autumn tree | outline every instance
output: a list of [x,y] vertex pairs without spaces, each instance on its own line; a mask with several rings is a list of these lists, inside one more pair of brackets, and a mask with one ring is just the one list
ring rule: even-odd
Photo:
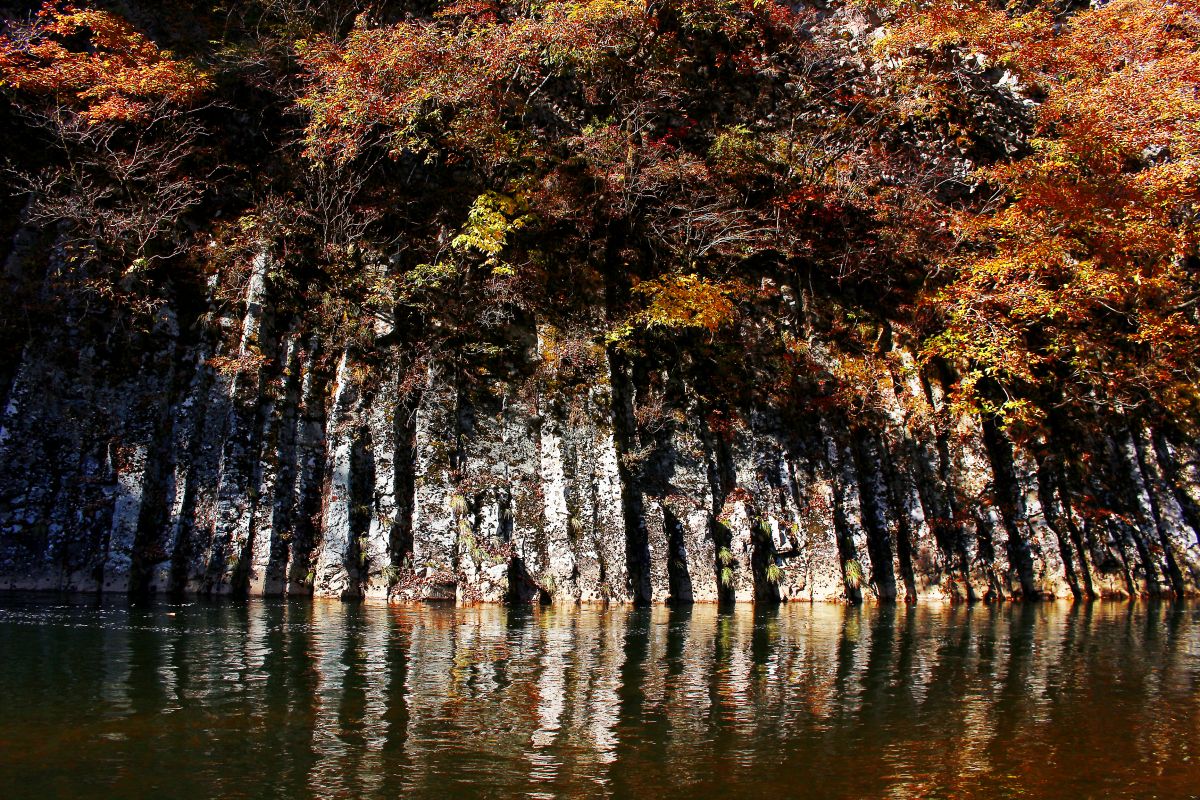
[[[920,176],[906,189],[907,155],[875,142],[880,116],[866,78],[839,70],[837,47],[820,32],[820,17],[782,4],[715,0],[660,3],[568,0],[529,7],[518,4],[454,4],[427,18],[380,25],[363,16],[344,39],[316,36],[299,47],[309,86],[299,104],[308,115],[307,154],[322,170],[382,154],[406,170],[438,171],[443,200],[463,192],[457,223],[446,224],[443,242],[463,242],[492,213],[491,235],[475,248],[446,248],[416,273],[409,297],[456,274],[455,293],[485,292],[552,315],[587,306],[608,308],[606,326],[628,347],[640,339],[730,336],[736,332],[737,304],[751,300],[756,278],[742,279],[747,263],[774,264],[789,282],[810,269],[889,286],[894,263],[916,264],[939,234]],[[495,197],[527,209],[509,221],[496,218]],[[520,217],[520,231],[504,228]]]
[[59,226],[64,268],[59,277],[99,294],[124,293],[131,302],[146,299],[145,294],[127,292],[155,262],[181,254],[185,244],[179,225],[184,214],[198,203],[204,190],[203,179],[191,172],[201,127],[188,112],[212,86],[203,71],[165,51],[114,13],[48,2],[28,23],[10,25],[0,40],[0,83],[8,90],[24,120],[41,133],[51,166],[12,172],[18,186],[30,196],[25,222],[36,227]]
[[946,327],[929,341],[928,353],[965,364],[960,398],[1016,421],[1035,422],[1049,405],[1113,413],[1160,413],[1180,421],[1195,421],[1200,410],[1196,389],[1200,359],[1197,258],[1197,182],[1200,112],[1196,88],[1200,73],[1200,6],[1189,0],[1120,0],[1064,16],[1048,4],[1001,9],[986,3],[936,3],[907,5],[882,48],[915,67],[948,50],[975,54],[1015,75],[1018,91],[1037,102],[1037,121],[1027,156],[983,166],[975,175],[992,200],[956,215],[952,223],[962,245],[948,262],[953,279],[931,298]]

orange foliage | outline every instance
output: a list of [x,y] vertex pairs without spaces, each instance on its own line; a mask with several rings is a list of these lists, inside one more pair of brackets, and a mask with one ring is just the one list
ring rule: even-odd
[[1076,14],[1055,28],[1048,9],[1010,15],[982,4],[938,1],[903,21],[888,45],[893,48],[957,46],[989,55],[1045,94],[1030,155],[980,171],[979,178],[1000,190],[1001,205],[982,214],[962,213],[955,224],[964,244],[953,263],[957,278],[934,298],[947,320],[947,329],[932,340],[930,352],[971,363],[963,394],[971,398],[978,382],[988,378],[1009,392],[1009,412],[1029,410],[1019,396],[1039,387],[1061,393],[1065,400],[1122,409],[1153,403],[1175,416],[1199,413],[1200,324],[1194,311],[1200,292],[1195,266],[1200,190],[1200,9],[1195,0],[1119,0]]
[[[662,14],[669,12],[683,25],[721,31],[731,37],[760,37],[763,31],[781,23],[782,7],[753,0],[693,0],[663,4],[658,12],[641,0],[555,0],[518,15],[498,19],[497,6],[482,2],[455,3],[429,21],[414,21],[374,28],[361,19],[343,42],[319,38],[300,43],[300,57],[310,83],[300,103],[311,116],[306,138],[310,157],[352,160],[372,132],[381,130],[393,153],[445,151],[491,163],[515,158],[531,146],[511,120],[518,119],[555,76],[579,81],[585,94],[595,99],[596,82],[613,78],[613,64],[625,64],[624,77],[646,85],[659,85],[669,77],[661,69],[645,70],[636,62],[649,48],[668,53],[673,39],[663,35]],[[743,52],[746,68],[754,68],[753,46]]]
[[638,319],[646,328],[694,328],[714,333],[724,326],[733,322],[737,316],[736,300],[743,298],[749,293],[747,287],[739,281],[714,282],[691,274],[677,274],[642,283],[634,287],[634,292],[646,298],[649,303]]
[[49,97],[57,103],[79,109],[89,120],[136,121],[145,117],[149,104],[160,100],[184,106],[195,101],[211,87],[208,78],[195,67],[162,50],[118,16],[105,12],[46,2],[32,25],[19,34],[0,37],[0,82],[24,93]]

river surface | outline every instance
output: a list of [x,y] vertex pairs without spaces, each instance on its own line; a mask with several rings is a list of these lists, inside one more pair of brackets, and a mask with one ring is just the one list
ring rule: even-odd
[[548,798],[1180,798],[1200,796],[1200,606],[1109,604],[895,609],[794,605],[773,609],[536,609],[413,607],[286,601],[129,605],[127,601],[0,596],[0,798],[62,798]]

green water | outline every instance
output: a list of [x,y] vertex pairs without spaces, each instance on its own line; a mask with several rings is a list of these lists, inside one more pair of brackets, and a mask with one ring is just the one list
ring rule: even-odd
[[334,602],[162,603],[139,609],[124,602],[0,597],[0,798],[466,798],[815,798],[1200,797],[1200,609],[1194,606],[1058,605],[929,609],[786,606],[778,609],[592,610],[362,606]]

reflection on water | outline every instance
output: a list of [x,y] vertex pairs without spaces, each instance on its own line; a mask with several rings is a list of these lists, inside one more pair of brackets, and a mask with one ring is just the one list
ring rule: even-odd
[[0,602],[0,794],[7,798],[84,797],[433,797],[827,798],[1195,796],[1200,793],[1200,610],[1193,606],[1059,605],[898,609],[803,605],[718,612],[714,607],[588,610],[392,607],[273,601],[128,607],[123,601],[87,602],[10,597]]

